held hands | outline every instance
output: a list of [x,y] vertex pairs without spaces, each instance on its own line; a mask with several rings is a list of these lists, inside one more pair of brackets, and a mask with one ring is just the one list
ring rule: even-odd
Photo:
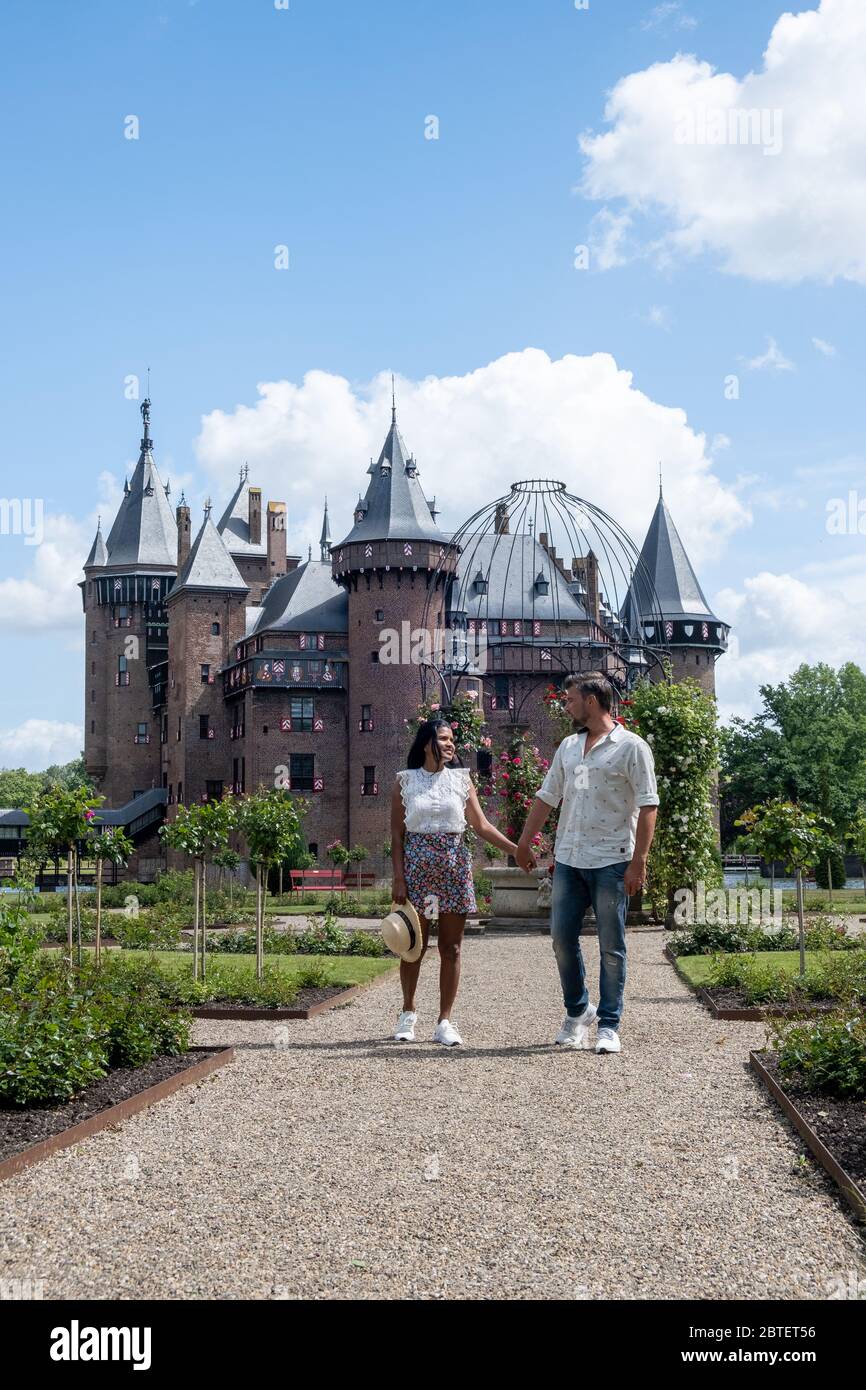
[[529,845],[524,843],[522,839],[511,852],[517,863],[521,869],[528,873],[537,867],[537,863],[535,855]]

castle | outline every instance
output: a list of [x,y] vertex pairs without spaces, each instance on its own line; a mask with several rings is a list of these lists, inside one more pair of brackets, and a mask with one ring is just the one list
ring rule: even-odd
[[[157,828],[176,806],[281,783],[308,801],[305,829],[310,851],[325,863],[325,846],[334,840],[367,846],[379,871],[389,830],[390,790],[409,743],[406,720],[414,716],[421,696],[418,665],[379,661],[382,630],[484,628],[490,660],[475,684],[493,747],[476,755],[482,776],[518,720],[549,753],[554,741],[543,692],[569,670],[605,664],[604,647],[621,621],[642,622],[649,641],[660,609],[664,631],[657,634],[677,680],[690,675],[713,694],[715,661],[727,646],[729,627],[712,614],[661,493],[640,555],[658,600],[651,609],[634,580],[621,613],[611,613],[599,588],[597,563],[591,553],[564,562],[543,532],[520,536],[521,565],[503,566],[493,537],[482,538],[461,554],[437,524],[436,502],[428,502],[392,411],[392,422],[347,536],[333,545],[326,502],[318,558],[287,555],[285,503],[264,500],[245,469],[219,521],[208,504],[195,536],[184,496],[174,510],[154,463],[149,401],[143,401],[140,455],[106,539],[98,525],[81,586],[86,629],[85,766],[105,799],[104,821],[124,824],[137,846],[131,872],[149,878],[163,863]],[[508,530],[508,511],[500,509],[495,531]],[[563,622],[570,632],[568,654],[551,639],[562,641]],[[581,667],[573,658],[576,648],[589,654]]]

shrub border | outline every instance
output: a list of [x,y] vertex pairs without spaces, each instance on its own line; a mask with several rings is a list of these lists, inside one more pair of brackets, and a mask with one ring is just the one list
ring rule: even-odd
[[0,1162],[0,1182],[42,1161],[54,1153],[71,1146],[145,1109],[189,1084],[202,1080],[214,1071],[235,1060],[235,1047],[192,1046],[183,1055],[206,1053],[210,1054],[173,1075],[75,1124],[8,1157]]
[[866,1194],[834,1157],[793,1101],[763,1064],[760,1052],[750,1051],[749,1060],[753,1071],[776,1102],[817,1160],[839,1187],[846,1200],[861,1220],[866,1219]]
[[664,956],[674,968],[678,976],[716,1021],[762,1022],[771,1017],[790,1018],[815,1018],[823,1016],[827,1011],[816,1005],[799,1005],[794,1008],[787,1008],[783,1005],[768,1005],[761,1007],[726,1008],[718,1006],[708,990],[702,986],[695,986],[679,968],[676,958],[671,952],[668,944],[664,948]]
[[[207,1004],[193,1007],[191,1011],[194,1017],[213,1020],[252,1021],[310,1020],[320,1014],[347,1003],[364,991],[388,979],[392,979],[396,972],[393,967],[370,980],[347,988],[305,1009],[296,1009],[285,1007],[265,1007],[239,1004],[222,1007]],[[394,957],[395,965],[398,958]]]

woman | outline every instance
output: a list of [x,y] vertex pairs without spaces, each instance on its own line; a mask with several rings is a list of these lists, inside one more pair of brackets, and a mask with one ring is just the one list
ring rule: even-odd
[[476,909],[470,853],[463,838],[467,822],[483,839],[513,857],[517,846],[485,819],[468,769],[460,764],[450,723],[443,717],[421,723],[407,758],[407,769],[398,773],[393,791],[391,814],[393,877],[393,899],[396,905],[411,901],[421,920],[424,948],[417,962],[401,961],[400,972],[404,1005],[394,1037],[401,1041],[415,1041],[415,994],[422,960],[427,948],[430,920],[438,916],[438,947],[440,958],[440,1012],[433,1040],[446,1046],[462,1045],[462,1039],[450,1016],[459,984],[461,947],[467,914]]

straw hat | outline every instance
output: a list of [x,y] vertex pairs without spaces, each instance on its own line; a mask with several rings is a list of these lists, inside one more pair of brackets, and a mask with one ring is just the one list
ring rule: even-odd
[[392,903],[391,909],[381,922],[382,937],[389,949],[408,964],[418,960],[424,948],[423,936],[419,916],[414,906],[408,901],[402,904]]

